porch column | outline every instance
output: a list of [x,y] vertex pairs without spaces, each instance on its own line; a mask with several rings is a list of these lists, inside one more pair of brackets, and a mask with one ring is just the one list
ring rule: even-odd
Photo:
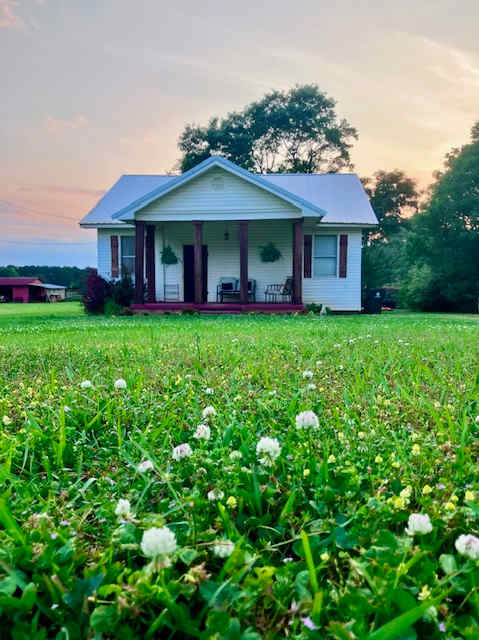
[[240,302],[243,304],[248,304],[248,221],[239,221],[239,232],[240,254]]
[[146,225],[146,268],[147,290],[147,300],[152,303],[155,302],[156,294],[155,271],[155,226],[151,225]]
[[203,282],[202,259],[202,229],[203,221],[193,221],[194,229],[194,288],[195,294],[194,298],[196,304],[201,304],[203,301]]
[[145,234],[145,222],[135,222],[135,304],[142,304],[144,301],[144,256]]
[[293,275],[292,300],[292,304],[302,304],[302,279],[303,257],[303,245],[304,241],[303,232],[303,219],[293,222],[293,254],[292,277]]

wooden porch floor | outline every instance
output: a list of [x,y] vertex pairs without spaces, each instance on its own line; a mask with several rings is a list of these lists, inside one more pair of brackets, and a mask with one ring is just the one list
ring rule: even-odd
[[186,310],[196,311],[203,314],[232,314],[251,313],[284,314],[299,313],[304,312],[305,308],[303,304],[300,305],[288,303],[251,303],[247,304],[235,303],[205,303],[199,304],[184,302],[156,302],[154,303],[133,304],[130,309],[135,313],[159,314],[166,313],[180,313]]

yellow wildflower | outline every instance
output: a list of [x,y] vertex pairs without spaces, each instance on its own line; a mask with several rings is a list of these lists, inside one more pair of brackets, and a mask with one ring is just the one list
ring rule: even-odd
[[422,588],[420,593],[418,597],[421,601],[428,599],[431,595],[431,591],[428,585],[424,585]]
[[227,506],[232,509],[236,508],[237,504],[237,501],[235,497],[233,496],[229,496],[226,502]]
[[327,462],[329,463],[327,464],[332,464],[336,462],[336,457],[332,453],[328,458]]
[[418,444],[414,444],[412,447],[412,454],[416,456],[420,454],[421,450],[419,445]]
[[377,455],[375,459],[375,461],[378,465],[379,464],[383,462],[383,459],[381,455]]
[[427,495],[431,494],[433,490],[431,486],[427,484],[423,486],[422,493],[423,495]]
[[473,491],[467,490],[466,489],[465,496],[465,500],[469,502],[474,501],[475,495]]
[[327,552],[323,552],[320,556],[320,559],[325,562],[328,561],[330,556],[329,555]]
[[448,511],[455,511],[456,507],[454,503],[450,501],[448,501],[445,505],[445,509]]
[[304,469],[303,473],[303,477],[308,477],[310,474],[310,469]]

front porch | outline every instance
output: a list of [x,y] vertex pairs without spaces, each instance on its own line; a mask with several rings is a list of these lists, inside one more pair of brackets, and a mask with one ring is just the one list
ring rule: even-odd
[[189,311],[193,311],[203,314],[238,314],[251,313],[274,314],[285,314],[300,313],[304,312],[305,308],[304,304],[268,303],[249,303],[245,304],[225,303],[203,303],[199,304],[180,302],[158,302],[154,303],[133,304],[130,309],[136,314],[178,314]]
[[[162,313],[190,309],[208,313],[241,313],[247,311],[289,313],[303,310],[302,289],[303,263],[303,219],[206,221],[200,220],[178,222],[150,223],[135,220],[135,303],[131,309],[138,311]],[[263,262],[260,257],[260,247],[272,241],[281,253],[280,259],[274,262]],[[225,279],[236,279],[233,295],[218,296],[218,284]],[[162,251],[169,246],[177,259],[177,263],[168,265],[162,264]],[[288,295],[268,295],[268,287],[275,286],[280,287],[288,282]]]

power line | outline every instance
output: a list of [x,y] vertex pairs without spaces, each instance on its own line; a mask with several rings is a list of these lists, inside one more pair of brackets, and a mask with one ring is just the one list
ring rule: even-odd
[[24,213],[28,215],[35,215],[40,216],[46,218],[55,218],[67,220],[74,223],[77,219],[64,216],[59,214],[55,214],[39,211],[35,209],[32,209],[23,205],[16,204],[10,201],[5,200],[1,200],[0,204],[8,207],[12,207],[16,210]]

